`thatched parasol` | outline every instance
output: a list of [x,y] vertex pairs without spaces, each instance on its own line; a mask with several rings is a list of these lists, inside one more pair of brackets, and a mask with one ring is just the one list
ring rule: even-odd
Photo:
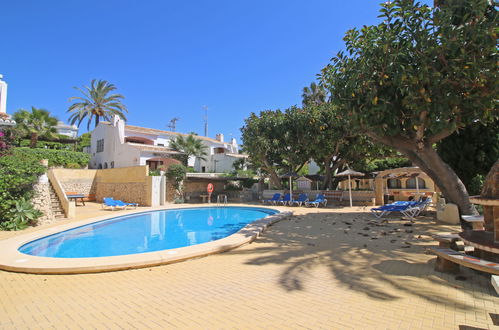
[[349,169],[335,175],[337,177],[343,177],[347,176],[348,178],[349,196],[350,203],[350,207],[354,206],[353,205],[352,203],[351,184],[351,177],[354,176],[354,177],[363,176],[366,174],[359,172]]
[[299,176],[297,173],[293,172],[289,172],[285,174],[280,176],[282,178],[289,178],[289,189],[291,198],[292,200],[292,178],[300,177]]

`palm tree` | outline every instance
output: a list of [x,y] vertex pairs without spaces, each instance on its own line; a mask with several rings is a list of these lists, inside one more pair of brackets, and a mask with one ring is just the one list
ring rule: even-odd
[[187,155],[187,157],[194,156],[206,161],[205,155],[206,156],[208,155],[207,151],[207,147],[204,145],[200,139],[195,138],[193,134],[189,134],[185,139],[183,136],[179,135],[173,140],[170,143],[170,147],[175,150],[183,153]]
[[311,87],[303,87],[302,102],[303,106],[319,105],[326,102],[327,94],[326,96],[326,91],[322,86],[318,85],[314,82],[312,82],[310,86]]
[[58,122],[57,118],[51,116],[49,111],[32,107],[30,112],[26,110],[22,109],[13,114],[13,118],[17,123],[17,127],[20,128],[23,133],[30,136],[30,147],[35,148],[39,137],[42,136],[48,138],[54,138],[56,135],[56,126]]
[[86,86],[82,89],[77,87],[73,87],[83,93],[83,96],[70,97],[69,102],[78,101],[71,105],[67,111],[72,113],[69,119],[71,126],[77,122],[77,126],[79,127],[82,121],[86,118],[88,119],[87,126],[88,130],[93,120],[95,120],[95,128],[101,119],[110,120],[115,114],[125,120],[126,120],[124,113],[128,112],[126,106],[122,103],[123,95],[119,94],[107,95],[117,89],[114,85],[104,80],[100,80],[96,81],[94,78],[91,83],[90,87]]

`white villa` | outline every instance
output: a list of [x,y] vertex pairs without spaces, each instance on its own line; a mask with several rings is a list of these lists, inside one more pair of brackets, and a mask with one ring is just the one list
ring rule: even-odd
[[[144,165],[149,165],[151,169],[155,169],[162,165],[167,165],[175,161],[172,156],[179,153],[169,148],[170,141],[180,135],[187,136],[186,134],[128,125],[121,119],[115,116],[112,123],[102,122],[92,131],[90,151],[91,158],[90,163],[90,168],[113,168]],[[196,157],[189,157],[188,164],[197,172],[207,172],[216,173],[233,171],[233,163],[238,159],[247,158],[247,155],[239,154],[237,141],[233,137],[230,142],[225,142],[223,134],[217,134],[216,139],[202,136],[194,136],[202,141],[207,148],[208,155],[204,161]]]
[[6,82],[2,80],[3,76],[3,75],[0,74],[0,131],[5,128],[10,127],[15,125],[16,123],[6,112],[7,92],[7,88],[8,86]]
[[78,127],[75,125],[68,125],[61,121],[58,121],[57,126],[55,127],[58,134],[64,135],[69,137],[75,140],[78,136]]

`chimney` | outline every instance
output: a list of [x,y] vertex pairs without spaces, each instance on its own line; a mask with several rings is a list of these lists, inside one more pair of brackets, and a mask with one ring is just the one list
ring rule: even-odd
[[125,141],[125,123],[123,119],[116,115],[114,115],[113,118],[113,126],[118,128],[118,138],[121,144],[123,144]]
[[3,75],[0,74],[0,113],[6,113],[6,109],[7,91],[7,83],[1,79],[3,78]]
[[221,141],[219,142],[224,142],[224,135],[222,133],[218,133],[217,135],[216,133],[216,140]]

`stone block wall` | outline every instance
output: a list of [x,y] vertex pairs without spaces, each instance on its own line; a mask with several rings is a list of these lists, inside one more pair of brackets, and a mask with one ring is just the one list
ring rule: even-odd
[[173,184],[168,181],[166,183],[166,202],[170,202],[170,203],[174,201],[175,197],[175,189],[173,185]]
[[37,221],[37,225],[47,224],[50,223],[55,222],[55,218],[52,212],[50,193],[50,187],[48,182],[39,182],[33,186],[34,192],[34,196],[31,201],[35,209],[40,211],[44,214]]
[[94,180],[84,179],[75,179],[73,180],[69,180],[61,182],[61,183],[63,187],[66,192],[75,192],[79,194],[83,194],[87,196],[91,196],[89,195],[95,196],[96,194],[96,184]]
[[130,167],[98,170],[64,169],[55,169],[54,174],[65,192],[74,192],[86,195],[90,195],[91,199],[101,202],[104,197],[110,197],[128,202],[135,202],[147,207],[151,205],[151,185],[148,174],[147,166]]
[[184,181],[184,192],[189,193],[194,192],[207,193],[207,185],[211,182],[214,186],[214,193],[223,193],[225,184],[226,184],[226,181],[211,181],[204,179],[189,178],[185,180]]
[[95,182],[96,200],[100,203],[104,197],[110,197],[124,201],[138,203],[142,206],[151,206],[152,182],[151,177],[148,176],[148,166],[137,166],[131,167],[97,170]]
[[202,198],[199,196],[208,194],[207,191],[207,184],[212,183],[214,187],[213,196],[212,194],[211,202],[216,201],[216,196],[221,193],[225,193],[224,188],[226,181],[203,179],[205,178],[187,178],[184,182],[184,188],[183,190],[185,198],[187,202],[195,202],[193,203],[201,202]]
[[96,184],[97,187],[96,192],[96,201],[102,201],[104,197],[110,197],[121,200],[127,202],[139,203],[139,205],[149,205],[150,202],[147,197],[151,194],[147,190],[147,185],[144,183],[130,182],[132,183],[109,183],[101,182]]

